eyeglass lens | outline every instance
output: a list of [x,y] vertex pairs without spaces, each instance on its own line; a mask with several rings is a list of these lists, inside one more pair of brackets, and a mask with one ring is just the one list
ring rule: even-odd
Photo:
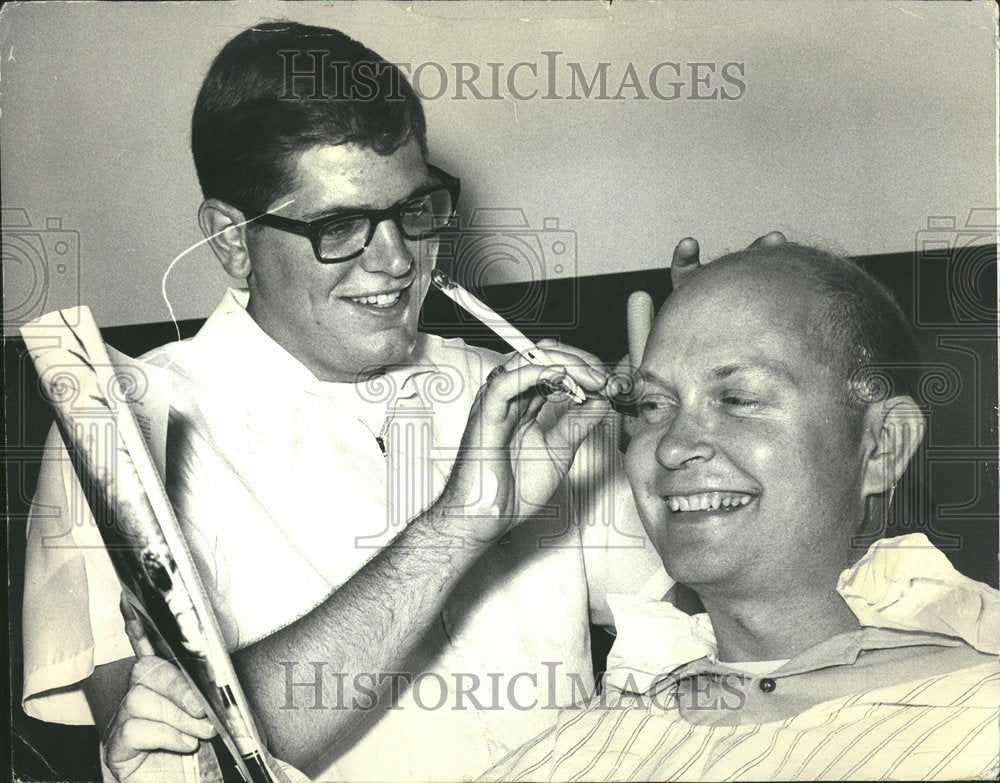
[[[452,200],[450,192],[445,188],[440,188],[400,204],[398,210],[398,224],[404,237],[410,240],[419,239],[442,229],[452,215]],[[320,256],[324,259],[334,260],[355,253],[364,247],[370,229],[368,216],[354,216],[324,225],[319,244]]]

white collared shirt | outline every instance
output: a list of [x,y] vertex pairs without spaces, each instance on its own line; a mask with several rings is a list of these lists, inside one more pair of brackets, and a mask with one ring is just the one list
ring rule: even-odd
[[[190,426],[189,450],[169,461],[166,482],[230,649],[239,649],[298,619],[329,597],[439,495],[450,470],[476,391],[500,357],[458,341],[421,334],[410,364],[364,384],[322,383],[258,327],[245,311],[245,293],[231,291],[193,339],[159,348],[143,358],[175,373],[173,405]],[[603,441],[593,441],[575,474],[603,475],[605,461],[615,469],[612,476],[555,503],[553,518],[526,522],[479,561],[458,586],[425,643],[425,693],[410,691],[320,779],[363,780],[468,779],[547,725],[556,711],[517,709],[533,701],[567,704],[575,699],[579,681],[592,682],[588,630],[588,574],[592,594],[633,588],[644,582],[659,560],[639,530],[628,487]],[[118,610],[119,586],[57,434],[51,435],[29,524],[24,613],[25,659],[24,708],[30,716],[57,722],[85,724],[93,721],[79,685],[99,665],[132,655]],[[437,701],[435,676],[447,681],[449,694],[443,707],[424,709]],[[311,668],[293,672],[296,682],[312,678]],[[456,689],[455,674],[469,675]],[[611,587],[617,573],[625,582]]]

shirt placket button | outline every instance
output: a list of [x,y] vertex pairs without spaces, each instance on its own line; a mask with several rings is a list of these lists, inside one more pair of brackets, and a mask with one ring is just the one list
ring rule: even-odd
[[776,688],[776,683],[774,679],[770,678],[762,678],[759,682],[759,687],[762,692],[766,694],[773,692]]

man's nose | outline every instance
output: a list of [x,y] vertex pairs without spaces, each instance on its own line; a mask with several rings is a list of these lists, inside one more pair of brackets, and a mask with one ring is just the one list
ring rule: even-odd
[[367,271],[373,273],[383,273],[395,277],[402,277],[409,272],[414,262],[413,255],[398,227],[391,219],[384,219],[375,229],[371,241],[361,257],[361,265]]
[[682,408],[669,423],[661,436],[656,449],[656,456],[659,463],[667,469],[680,469],[702,462],[708,462],[715,454],[715,450],[709,424],[695,411]]

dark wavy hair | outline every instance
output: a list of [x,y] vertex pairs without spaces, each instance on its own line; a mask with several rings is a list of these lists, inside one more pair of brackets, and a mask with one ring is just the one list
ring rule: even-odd
[[220,199],[244,210],[260,211],[293,188],[295,155],[316,145],[355,143],[387,156],[413,138],[427,157],[426,123],[422,105],[402,71],[371,50],[335,29],[282,21],[256,24],[230,40],[214,59],[200,90],[192,116],[191,147],[203,197]]

